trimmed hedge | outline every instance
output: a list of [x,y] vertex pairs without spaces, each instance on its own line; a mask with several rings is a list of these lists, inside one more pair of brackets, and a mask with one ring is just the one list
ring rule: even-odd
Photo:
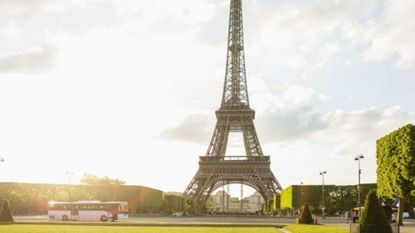
[[376,195],[376,190],[372,190],[366,197],[365,204],[363,210],[362,215],[359,221],[360,225],[360,233],[392,233],[391,227],[388,223],[386,216],[382,208]]
[[102,201],[129,201],[129,213],[161,213],[163,202],[163,192],[159,190],[141,186],[98,186],[76,185],[46,184],[16,183],[0,183],[0,199],[8,199],[10,202],[10,209],[12,213],[16,215],[37,214],[43,214],[47,213],[48,205],[48,201],[52,200],[59,201],[99,200]]
[[8,200],[4,200],[3,203],[2,208],[0,210],[0,222],[14,222],[13,218],[10,211],[9,204]]
[[[293,185],[288,187],[281,192],[281,209],[300,209],[303,203],[308,203],[311,211],[320,211],[322,202],[322,185]],[[339,210],[345,211],[356,207],[357,193],[357,185],[336,186],[334,185],[325,185],[325,208],[327,213],[333,213]],[[376,184],[362,184],[360,185],[362,196],[365,196],[371,190],[376,188]]]
[[409,124],[377,140],[377,149],[376,153],[377,157],[377,171],[378,195],[383,197],[396,198],[408,198],[411,194],[415,197],[415,126],[410,124]]
[[307,203],[302,207],[300,218],[299,216],[298,223],[303,224],[312,224],[314,223],[309,207]]

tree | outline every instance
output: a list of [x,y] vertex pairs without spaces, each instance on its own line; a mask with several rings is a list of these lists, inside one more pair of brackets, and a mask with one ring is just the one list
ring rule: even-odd
[[410,195],[415,196],[415,126],[410,124],[409,124],[377,140],[377,173],[378,195],[382,197],[393,198],[397,198],[401,199],[398,213],[397,224],[402,225],[402,219],[403,205],[404,201],[410,199]]
[[309,207],[307,203],[302,207],[300,216],[298,220],[298,223],[303,224],[312,224],[314,223]]
[[94,175],[88,174],[84,174],[82,178],[80,180],[80,184],[84,185],[88,185],[111,186],[121,186],[125,184],[125,182],[118,179],[113,179],[106,176],[100,177]]
[[391,226],[388,224],[386,216],[381,206],[376,194],[376,190],[373,190],[367,195],[361,218],[359,221],[360,225],[360,233],[392,233]]
[[0,222],[14,222],[13,218],[10,211],[9,204],[8,200],[4,200],[2,207],[0,211]]

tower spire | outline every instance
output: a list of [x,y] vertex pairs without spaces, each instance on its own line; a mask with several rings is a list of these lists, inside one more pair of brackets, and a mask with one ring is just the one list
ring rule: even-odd
[[241,0],[231,0],[228,36],[227,59],[223,94],[221,106],[222,109],[237,108],[249,108],[249,102],[245,66],[244,43],[243,25],[242,6]]

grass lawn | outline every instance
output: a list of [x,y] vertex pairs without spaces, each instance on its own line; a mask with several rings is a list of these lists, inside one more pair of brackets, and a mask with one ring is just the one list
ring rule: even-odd
[[289,225],[283,228],[293,233],[349,233],[348,228],[344,227],[329,226],[311,225],[307,225],[298,224],[294,225]]
[[276,228],[268,227],[257,228],[253,227],[151,227],[133,226],[129,227],[119,226],[80,226],[58,225],[0,225],[0,233],[11,233],[281,233]]

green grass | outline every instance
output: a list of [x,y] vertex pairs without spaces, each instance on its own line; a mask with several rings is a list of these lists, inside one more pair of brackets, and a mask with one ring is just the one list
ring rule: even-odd
[[[281,233],[274,227],[199,227],[195,226],[185,227],[169,227],[147,226],[95,226],[73,225],[59,225],[25,224],[13,224],[11,225],[0,225],[0,233],[11,233]],[[348,229],[345,227],[327,226],[315,225],[300,225],[297,224],[284,227],[284,229],[288,230],[293,233],[347,233]]]
[[278,229],[271,227],[257,227],[259,228],[251,227],[150,227],[134,226],[130,227],[118,226],[81,226],[59,225],[22,225],[18,224],[16,225],[0,225],[0,233],[11,233],[279,233]]
[[313,225],[309,225],[298,224],[294,225],[289,225],[283,228],[293,233],[349,233],[348,228],[344,227],[329,226]]

